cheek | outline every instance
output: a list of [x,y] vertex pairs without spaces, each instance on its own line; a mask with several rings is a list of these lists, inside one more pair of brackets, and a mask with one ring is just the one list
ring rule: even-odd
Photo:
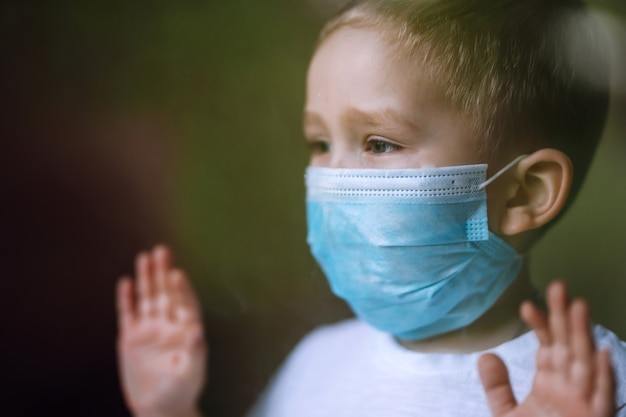
[[308,166],[313,167],[322,167],[326,166],[324,162],[324,157],[320,155],[312,155],[309,159]]
[[488,209],[488,220],[489,230],[497,235],[501,237],[500,226],[502,218],[502,213],[499,209],[499,205],[493,201],[489,200],[487,205]]
[[487,199],[488,221],[490,231],[503,238],[503,234],[501,228],[502,222],[506,214],[507,208],[507,199],[504,191],[501,186],[501,181],[496,181],[487,187]]

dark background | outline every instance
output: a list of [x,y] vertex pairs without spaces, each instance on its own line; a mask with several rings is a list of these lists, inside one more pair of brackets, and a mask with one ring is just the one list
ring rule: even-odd
[[[334,6],[332,1],[260,0],[149,2],[96,1],[86,2],[67,0],[47,3],[3,2],[0,6],[0,89],[1,187],[0,222],[2,267],[0,314],[2,397],[0,416],[127,416],[116,376],[114,286],[119,275],[131,272],[134,254],[161,241],[172,245],[179,263],[188,270],[201,297],[212,350],[210,380],[201,405],[210,416],[239,416],[249,406],[285,355],[303,334],[318,324],[348,316],[348,309],[331,295],[305,244],[303,169],[308,158],[300,127],[306,69],[319,28]],[[626,178],[626,126],[623,103],[625,82],[615,88],[618,98],[607,133],[587,183],[575,207],[538,246],[534,265],[535,281],[541,289],[552,277],[566,278],[575,294],[588,296],[597,320],[626,338],[626,230]],[[597,2],[613,20],[626,16],[626,4],[620,0]],[[623,51],[625,38],[616,38],[615,49]]]

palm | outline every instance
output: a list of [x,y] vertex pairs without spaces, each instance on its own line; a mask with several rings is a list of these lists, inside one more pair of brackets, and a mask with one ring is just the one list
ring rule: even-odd
[[206,350],[203,340],[198,304],[182,272],[169,269],[169,252],[163,248],[155,249],[154,259],[140,255],[137,264],[137,297],[133,296],[133,285],[127,278],[120,282],[118,297],[120,308],[120,331],[118,346],[122,384],[128,405],[138,415],[157,412],[161,415],[182,415],[194,407],[204,382]]

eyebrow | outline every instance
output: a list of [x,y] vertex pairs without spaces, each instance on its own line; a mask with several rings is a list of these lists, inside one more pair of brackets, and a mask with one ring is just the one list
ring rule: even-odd
[[346,121],[350,123],[357,122],[366,124],[372,127],[391,127],[401,125],[413,129],[420,130],[419,126],[418,126],[397,112],[390,108],[369,112],[362,111],[352,107],[346,110],[343,116]]
[[303,113],[303,124],[305,127],[310,124],[318,124],[326,126],[322,118],[319,114],[312,112],[308,111],[305,109]]
[[[415,130],[421,130],[420,127],[397,112],[390,108],[369,112],[350,107],[343,113],[342,118],[345,122],[350,124],[355,123],[361,123],[373,128],[380,127],[384,127],[391,128],[400,125]],[[323,118],[318,114],[305,109],[303,115],[303,123],[305,127],[311,124],[317,124],[325,126]]]

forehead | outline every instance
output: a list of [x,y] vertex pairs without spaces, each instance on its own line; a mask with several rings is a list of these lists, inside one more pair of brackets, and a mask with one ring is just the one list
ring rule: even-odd
[[307,79],[307,108],[316,107],[328,110],[341,103],[365,111],[386,108],[396,109],[399,113],[418,111],[425,106],[443,106],[442,97],[423,73],[420,65],[410,62],[392,46],[381,30],[370,28],[357,28],[345,27],[337,30],[324,39],[312,58]]
[[334,32],[319,45],[313,56],[309,70],[309,77],[319,74],[327,76],[329,71],[359,74],[357,73],[369,74],[373,72],[388,72],[393,69],[395,62],[394,55],[390,51],[390,46],[384,39],[380,31],[372,28],[355,28],[345,27]]

